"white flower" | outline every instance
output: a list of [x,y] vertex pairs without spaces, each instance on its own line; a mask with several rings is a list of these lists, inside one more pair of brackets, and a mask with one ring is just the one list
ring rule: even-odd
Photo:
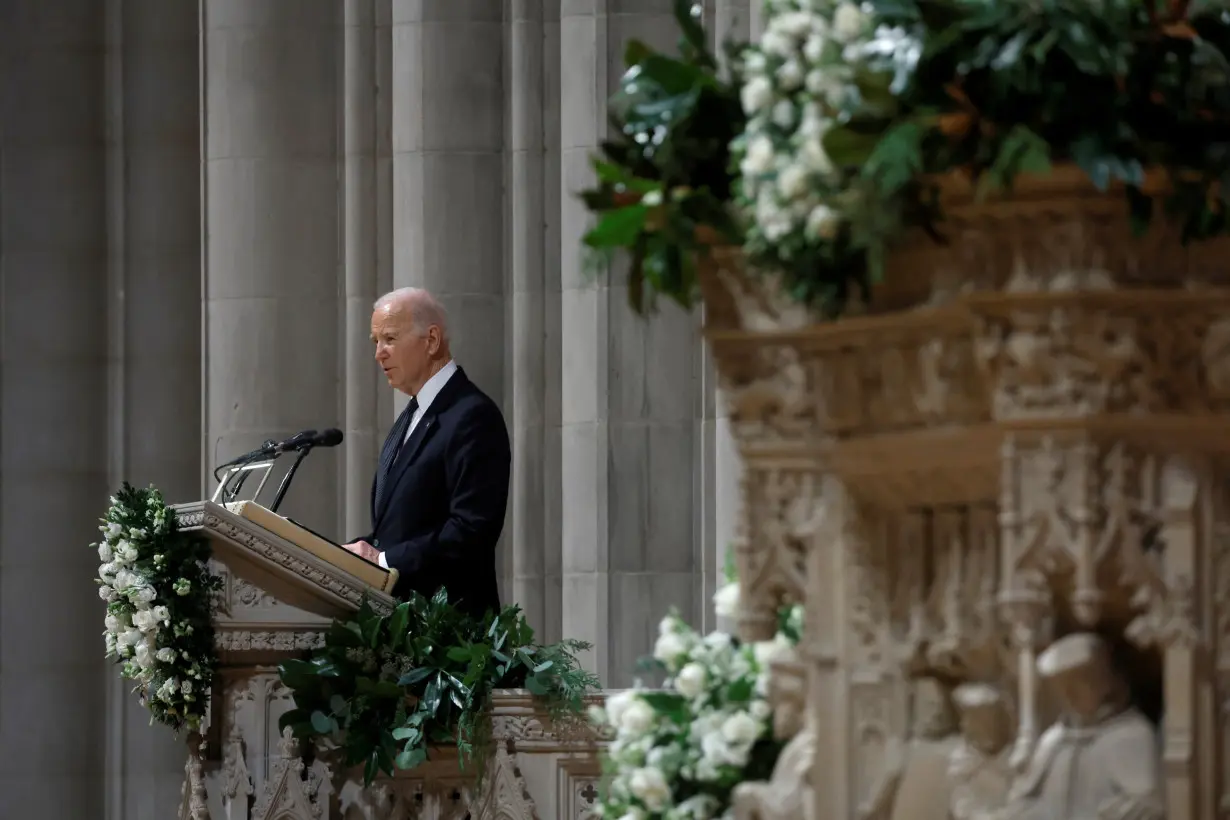
[[753,718],[759,721],[766,721],[770,717],[772,709],[766,700],[757,699],[751,702],[749,708],[749,712]]
[[836,236],[840,223],[840,217],[837,212],[825,205],[821,204],[814,207],[808,217],[806,229],[809,234],[815,237],[830,239]]
[[109,655],[116,653],[117,649],[117,643],[116,636],[108,632],[105,636],[105,641],[106,653]]
[[678,804],[675,809],[676,816],[693,820],[706,820],[712,816],[720,804],[716,798],[710,795],[699,794],[689,798]]
[[762,725],[746,712],[739,711],[731,715],[723,722],[721,732],[724,739],[733,746],[750,746],[759,736],[762,730]]
[[768,79],[763,77],[755,77],[748,81],[741,90],[741,100],[745,113],[753,115],[767,108],[773,100],[773,89]]
[[789,100],[782,100],[775,105],[772,112],[772,119],[775,125],[786,130],[794,125],[796,116],[796,107]]
[[[818,132],[814,138],[805,140],[802,146],[801,155],[802,160],[811,170],[823,174],[833,170],[833,163],[824,148]],[[819,130],[819,122],[816,129]]]
[[115,633],[126,627],[126,625],[121,618],[114,614],[108,613],[104,620],[105,626],[108,632]]
[[835,38],[843,43],[848,43],[858,37],[865,29],[867,20],[866,16],[853,2],[843,2],[837,8],[833,16],[833,29]]
[[662,203],[662,192],[659,190],[652,190],[645,193],[641,200],[641,204],[650,207],[656,207]]
[[128,629],[118,635],[117,638],[119,645],[129,647],[134,647],[142,642],[143,636],[140,630],[134,628]]
[[120,540],[115,547],[115,558],[118,563],[128,564],[137,560],[139,556],[137,548],[127,540]]
[[762,34],[759,44],[761,49],[767,54],[782,57],[788,57],[793,49],[793,45],[790,40],[783,32],[771,27]]
[[768,137],[759,134],[749,142],[747,152],[742,164],[742,170],[745,175],[751,176],[766,173],[772,169],[774,158],[774,151],[772,143]]
[[629,778],[629,788],[633,795],[642,802],[652,812],[658,812],[663,810],[669,802],[671,797],[671,789],[664,776],[659,770],[651,768],[640,768],[632,772]]
[[170,618],[168,607],[161,605],[152,608],[153,616],[155,620],[169,626],[170,624],[169,618]]
[[641,698],[636,698],[622,711],[619,724],[619,730],[624,734],[634,738],[642,737],[652,729],[656,718],[656,714],[653,708]]
[[103,600],[109,602],[113,601],[115,597],[115,591],[111,586],[103,584],[99,588],[99,597]]
[[688,699],[694,699],[703,693],[708,677],[705,668],[696,662],[685,664],[675,678],[674,684],[677,691]]
[[606,697],[606,712],[609,723],[614,726],[619,726],[622,720],[623,713],[639,696],[635,690],[623,690]]
[[149,632],[157,629],[159,624],[159,620],[155,615],[153,610],[147,609],[135,611],[132,617],[133,625],[143,632]]
[[736,582],[724,585],[713,595],[713,602],[717,616],[726,619],[733,619],[738,616],[740,593],[740,585]]
[[143,669],[151,668],[154,664],[154,658],[150,651],[149,643],[143,642],[136,645],[134,653],[134,658],[137,664]]
[[821,60],[826,43],[825,37],[817,33],[809,37],[804,45],[803,50],[804,56],[808,62],[814,64]]
[[799,164],[791,164],[781,171],[777,180],[779,192],[787,200],[797,199],[807,192],[809,180],[809,176],[806,168]]
[[165,647],[158,650],[156,654],[157,660],[163,663],[172,663],[176,658],[176,651],[169,647]]
[[112,540],[120,536],[122,532],[122,528],[119,524],[112,522],[108,522],[105,528],[106,537],[110,540]]
[[140,606],[150,604],[156,599],[157,595],[156,590],[152,587],[148,586],[144,586],[129,592],[129,599],[136,605]]
[[185,680],[181,683],[180,690],[181,692],[186,695],[192,694],[193,690],[193,683],[189,680]]
[[792,58],[787,60],[777,69],[777,78],[783,89],[788,91],[792,91],[800,87],[804,78],[804,71],[798,60]]
[[107,563],[111,561],[113,556],[112,548],[108,542],[105,541],[98,544],[98,553],[100,562]]
[[689,643],[683,636],[673,632],[669,632],[660,635],[655,643],[653,654],[655,658],[669,667],[673,667],[689,650]]

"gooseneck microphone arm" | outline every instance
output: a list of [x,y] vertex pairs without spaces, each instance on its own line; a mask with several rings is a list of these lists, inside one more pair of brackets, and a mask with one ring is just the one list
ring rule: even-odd
[[[258,462],[266,466],[266,476],[270,465],[282,454],[290,450],[297,450],[320,436],[316,430],[306,430],[280,441],[268,439],[258,448],[220,465],[213,470],[214,477],[219,483],[218,492],[224,500],[228,498],[232,500],[237,497],[250,472],[249,467]],[[224,478],[219,474],[231,467],[231,472]],[[263,478],[260,487],[264,486]]]
[[329,428],[318,434],[312,431],[312,435],[304,440],[286,448],[297,450],[296,458],[287,472],[282,479],[270,508],[273,513],[277,511],[300,465],[314,447],[332,447],[340,444],[343,439],[343,433],[336,428]]

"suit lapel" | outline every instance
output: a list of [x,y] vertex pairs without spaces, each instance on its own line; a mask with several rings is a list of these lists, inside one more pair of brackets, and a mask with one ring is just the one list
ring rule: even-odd
[[459,368],[429,406],[398,454],[387,476],[382,499],[380,501],[376,522],[382,519],[387,510],[395,489],[404,472],[414,462],[425,443],[435,432],[439,425],[437,417],[439,413],[446,411],[463,385],[468,382],[462,370]]

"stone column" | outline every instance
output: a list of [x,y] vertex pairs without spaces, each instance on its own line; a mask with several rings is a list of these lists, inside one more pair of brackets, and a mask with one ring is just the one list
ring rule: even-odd
[[[267,0],[242,3],[202,0],[204,205],[206,467],[274,439],[305,429],[339,425],[341,418],[340,362],[338,121],[342,6],[330,0]],[[339,533],[338,452],[334,449],[315,452],[304,465],[282,511],[327,534]]]
[[558,80],[546,54],[558,54],[558,0],[545,12],[541,1],[517,0],[508,6],[506,70],[508,80],[506,238],[508,251],[509,295],[506,304],[508,350],[507,376],[511,385],[509,422],[513,445],[513,474],[508,543],[511,598],[524,609],[528,620],[544,640],[556,640],[561,634],[558,521],[549,521],[548,485],[558,486],[558,450],[548,444],[548,418],[554,418],[551,438],[558,443],[558,368],[547,365],[559,356],[558,289],[547,263],[547,196],[558,196],[558,152],[548,161],[548,140],[558,142],[558,92],[550,94],[547,84]]
[[560,24],[561,138],[562,490],[563,609],[566,634],[595,643],[591,665],[609,687],[630,682],[637,660],[652,643],[658,619],[673,606],[698,621],[696,584],[699,574],[693,531],[694,400],[698,389],[695,356],[697,340],[693,318],[668,305],[646,321],[630,311],[622,270],[595,278],[585,271],[580,243],[589,221],[575,194],[591,182],[590,157],[606,130],[606,101],[622,73],[623,46],[632,36],[671,50],[678,35],[669,0],[649,4],[627,0],[562,4]]
[[[174,503],[201,497],[201,337],[199,100],[198,11],[195,4],[169,4],[155,0],[109,0],[106,90],[108,138],[108,315],[110,319],[109,416],[110,488],[127,479],[139,486],[154,484]],[[110,820],[160,820],[177,812],[186,748],[169,730],[149,726],[148,712],[130,693],[131,685],[110,665],[107,671],[106,817]]]
[[104,610],[96,594],[97,555],[86,546],[98,537],[97,520],[107,500],[107,281],[103,86],[105,5],[100,2],[49,5],[38,0],[0,4],[0,516],[0,808],[3,816],[63,820],[98,817],[104,801],[104,731],[106,703],[101,625]]
[[[381,33],[387,35],[388,2],[358,0],[346,3],[344,12],[343,187],[343,221],[345,309],[343,327],[344,414],[346,442],[339,482],[344,491],[342,537],[351,538],[368,531],[371,524],[371,483],[387,424],[386,413],[379,412],[385,392],[369,339],[372,304],[381,293],[380,273],[391,261],[387,249],[380,242],[379,171],[382,146],[387,158],[388,136],[380,131],[377,114],[381,96],[389,94],[389,86],[380,82]],[[385,13],[385,20],[378,22],[378,5]],[[389,171],[387,159],[382,169]]]
[[[453,355],[473,382],[505,409],[504,198],[504,4],[502,0],[392,0],[393,279],[394,287],[422,286],[437,296],[448,311]],[[497,566],[504,565],[503,547],[497,550]],[[501,597],[507,602],[511,592],[505,587]]]

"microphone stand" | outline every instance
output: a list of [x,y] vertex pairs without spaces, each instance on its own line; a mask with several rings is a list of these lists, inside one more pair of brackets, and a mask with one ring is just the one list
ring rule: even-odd
[[271,512],[276,512],[289,488],[290,484],[300,465],[313,448],[312,444],[308,443],[297,452],[296,458],[281,481],[270,508]]

